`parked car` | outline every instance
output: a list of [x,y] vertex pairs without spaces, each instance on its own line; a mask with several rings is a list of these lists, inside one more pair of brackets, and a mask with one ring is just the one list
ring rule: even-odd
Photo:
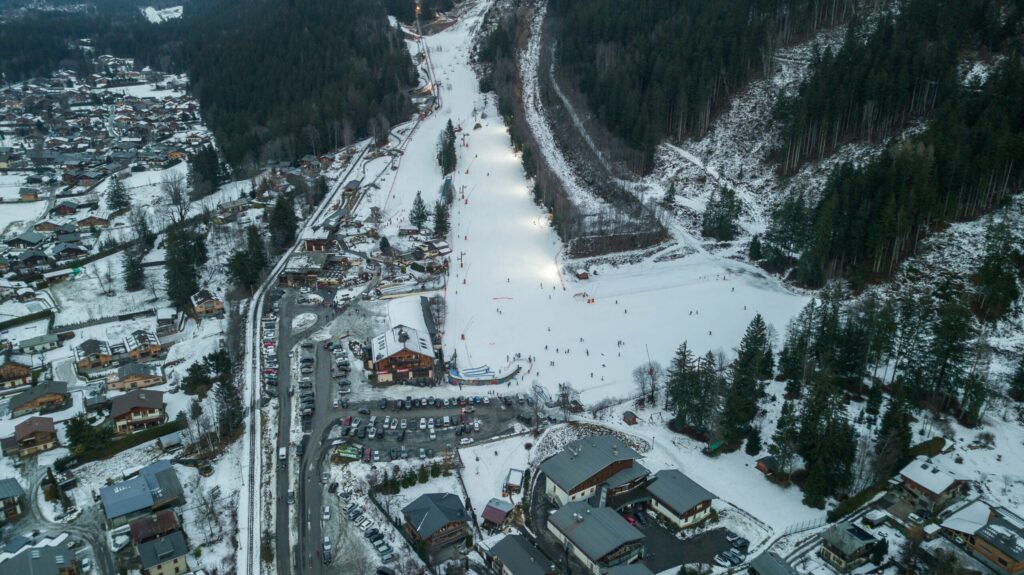
[[329,521],[331,517],[331,511],[330,506],[324,506],[323,515],[323,521]]
[[474,442],[473,438],[467,437],[463,437],[465,438],[460,439],[460,444],[463,445],[468,445],[473,443]]

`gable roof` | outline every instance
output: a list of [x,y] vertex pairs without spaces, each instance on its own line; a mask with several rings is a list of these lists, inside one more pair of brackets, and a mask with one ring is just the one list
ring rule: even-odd
[[976,533],[976,537],[981,538],[990,545],[998,549],[1015,563],[1024,561],[1024,520],[1004,507],[995,507],[987,524]]
[[495,524],[499,524],[503,523],[509,513],[513,509],[513,505],[507,501],[497,498],[492,498],[487,504],[482,512],[482,516],[484,520]]
[[900,475],[936,495],[941,495],[955,484],[957,479],[949,473],[930,462],[924,456],[920,456],[900,470]]
[[147,364],[140,364],[135,362],[124,365],[118,367],[117,375],[118,379],[124,379],[130,376],[135,376],[150,377],[160,375],[160,370],[158,366]]
[[419,536],[424,539],[429,537],[450,522],[467,522],[470,518],[461,499],[457,496],[449,493],[430,493],[421,495],[402,509],[403,515]]
[[657,472],[654,476],[655,480],[646,488],[653,497],[678,515],[683,515],[704,501],[714,499],[715,495],[676,469],[666,469]]
[[635,451],[613,435],[602,435],[583,438],[570,443],[560,452],[544,461],[540,467],[546,476],[567,493],[612,463],[624,460],[634,460],[640,458],[640,454]]
[[136,519],[130,523],[129,528],[131,533],[132,541],[136,542],[145,541],[174,531],[180,528],[178,518],[172,510],[168,509],[150,515]]
[[138,545],[138,553],[144,570],[188,554],[188,548],[181,530],[172,532],[168,535],[151,540]]
[[41,432],[55,433],[54,419],[47,417],[33,416],[20,423],[15,426],[15,437],[18,442],[24,438],[34,433]]
[[544,575],[548,573],[558,571],[550,560],[538,549],[529,543],[524,536],[516,534],[506,536],[491,547],[491,555],[497,558],[512,575]]
[[213,295],[208,289],[202,289],[197,292],[191,296],[191,301],[194,306],[198,305],[206,301],[218,301],[218,298]]
[[645,536],[612,509],[607,507],[595,508],[583,501],[576,501],[565,505],[549,517],[549,522],[588,557],[595,562],[624,545],[633,542],[642,540]]
[[7,573],[14,573],[35,575],[40,574],[56,574],[61,569],[67,569],[73,565],[76,558],[75,554],[68,549],[65,542],[66,534],[55,538],[46,538],[33,545],[25,545],[13,552],[0,553],[0,571]]
[[172,500],[182,496],[183,491],[170,460],[159,460],[139,470],[138,475],[127,480],[103,487],[100,491],[101,500],[108,520],[119,517],[153,506],[156,502]]
[[969,535],[973,535],[988,523],[988,520],[991,513],[991,509],[989,505],[982,501],[978,500],[973,502],[957,511],[948,517],[941,523],[941,527]]
[[96,339],[89,339],[84,341],[77,347],[83,355],[102,354],[109,355],[110,353],[109,345],[104,341]]
[[850,522],[842,522],[835,525],[829,529],[822,535],[822,539],[828,544],[848,557],[851,557],[864,548],[873,544],[878,540],[873,536],[862,528]]
[[17,480],[13,478],[4,478],[0,480],[0,500],[16,497],[22,497],[25,493],[23,489]]
[[405,349],[421,355],[433,357],[433,350],[431,346],[429,336],[415,329],[399,324],[372,339],[372,361],[379,361],[391,356]]
[[112,398],[111,418],[116,418],[128,413],[133,409],[137,408],[150,409],[164,409],[163,392],[150,390],[134,390],[122,395]]
[[9,410],[13,411],[27,403],[45,395],[53,393],[67,396],[67,382],[48,381],[39,383],[20,393],[12,397],[9,402]]

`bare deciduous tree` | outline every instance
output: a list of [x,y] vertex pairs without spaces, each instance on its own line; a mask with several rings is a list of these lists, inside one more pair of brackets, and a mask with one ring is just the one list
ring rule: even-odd
[[647,403],[656,404],[658,395],[661,388],[661,383],[664,378],[664,370],[658,362],[654,361],[650,361],[635,368],[632,373],[634,381],[638,389],[638,395],[637,400],[640,405],[646,405]]
[[192,205],[192,201],[188,192],[184,177],[180,174],[166,175],[162,178],[161,185],[161,190],[167,200],[169,205],[170,215],[173,223],[180,223],[187,217]]

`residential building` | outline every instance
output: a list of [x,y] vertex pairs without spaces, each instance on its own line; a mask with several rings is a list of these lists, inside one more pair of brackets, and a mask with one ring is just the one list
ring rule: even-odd
[[898,479],[904,490],[919,501],[933,509],[943,507],[962,492],[963,482],[931,462],[925,456],[920,456],[901,470]]
[[21,353],[29,354],[30,353],[40,353],[58,348],[60,344],[57,334],[45,334],[23,340],[19,344],[19,349]]
[[190,572],[187,562],[188,546],[185,540],[183,532],[179,530],[164,536],[142,543],[136,547],[141,563],[142,575],[174,575]]
[[1024,572],[1024,519],[1003,507],[991,505],[981,500],[971,503],[953,513],[941,525],[943,534],[968,550],[970,554],[998,573],[1009,575],[1019,575]]
[[641,456],[614,435],[603,435],[583,438],[570,443],[560,452],[544,461],[540,467],[545,477],[545,492],[548,497],[561,505],[574,501],[586,500],[601,490],[600,497],[604,498],[624,495],[645,485],[649,471],[636,461]]
[[460,497],[449,493],[427,493],[418,497],[402,509],[405,531],[414,542],[421,543],[432,553],[442,547],[460,543],[470,534],[468,524],[470,517]]
[[138,518],[129,523],[129,528],[132,542],[137,545],[169,534],[181,528],[178,518],[172,509],[165,509],[155,513]]
[[114,421],[116,434],[128,434],[162,424],[166,421],[166,416],[163,399],[163,392],[150,390],[132,390],[125,394],[112,398],[110,418]]
[[30,366],[27,362],[24,363],[5,355],[0,364],[0,390],[8,389],[28,385],[32,380],[32,370]]
[[483,523],[484,527],[493,529],[500,528],[506,521],[513,508],[513,504],[503,499],[493,498],[489,500],[482,513]]
[[822,543],[819,549],[819,555],[836,570],[842,573],[848,572],[867,562],[869,555],[877,540],[874,536],[862,528],[850,522],[842,522],[833,526],[822,534]]
[[224,312],[224,304],[219,298],[206,289],[202,289],[191,297],[191,301],[195,315],[198,317],[203,317],[220,314]]
[[106,342],[95,339],[88,339],[75,348],[76,363],[79,370],[83,370],[106,367],[112,363],[113,357],[110,347]]
[[10,399],[8,408],[13,417],[18,417],[35,412],[45,413],[62,409],[68,400],[67,382],[45,381],[37,384],[15,395]]
[[157,328],[156,333],[158,337],[166,337],[174,334],[178,332],[179,319],[178,318],[179,314],[174,308],[168,307],[158,309],[156,313],[157,321]]
[[100,497],[108,524],[108,528],[112,529],[128,523],[132,520],[145,515],[184,503],[184,493],[170,460],[160,460],[139,470],[137,475],[126,480],[104,487],[100,491]]
[[121,391],[144,388],[162,384],[164,381],[162,371],[159,366],[151,364],[130,363],[119,367],[116,376],[114,376],[106,382],[106,388],[108,391],[113,390]]
[[557,575],[561,572],[554,563],[528,541],[523,535],[513,534],[504,537],[490,548],[487,554],[487,558],[492,571],[498,575]]
[[695,525],[708,518],[711,511],[711,502],[716,496],[676,469],[665,469],[654,474],[654,481],[648,485],[647,489],[651,496],[651,508],[679,529]]
[[429,335],[404,325],[397,325],[375,337],[371,342],[371,359],[369,368],[373,371],[377,383],[395,383],[433,380],[435,358]]
[[574,501],[566,504],[548,517],[547,530],[558,540],[568,546],[574,556],[594,575],[603,575],[612,567],[642,559],[645,553],[644,535],[609,507],[593,507],[585,501]]
[[75,553],[66,546],[67,534],[62,534],[54,538],[46,537],[34,543],[29,543],[18,546],[15,550],[0,552],[0,573],[4,573],[32,575],[78,575],[80,572]]
[[16,479],[12,478],[4,478],[0,480],[0,524],[13,521],[23,514],[22,505],[25,493],[23,489]]
[[[58,439],[53,419],[49,417],[33,416],[16,425],[13,444],[13,451],[17,453],[19,457],[26,457],[44,451],[52,449],[58,446]],[[4,453],[9,454],[5,445]]]
[[152,332],[145,330],[136,330],[129,335],[123,338],[123,343],[126,357],[131,360],[136,361],[157,356],[162,350],[162,345],[156,335]]
[[747,571],[748,575],[798,575],[798,572],[787,562],[773,552],[766,552],[757,556],[749,563]]

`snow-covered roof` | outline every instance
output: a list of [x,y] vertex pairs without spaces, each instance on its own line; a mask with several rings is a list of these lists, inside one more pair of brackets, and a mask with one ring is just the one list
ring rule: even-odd
[[433,357],[433,350],[428,335],[417,330],[400,324],[373,338],[372,344],[374,361],[378,361],[391,356],[404,349],[423,355]]
[[958,511],[941,523],[942,527],[965,534],[972,535],[986,525],[990,516],[991,508],[984,502],[979,500],[974,502]]
[[900,475],[936,495],[940,495],[955,484],[956,478],[946,471],[941,469],[923,457],[919,457],[902,469]]

